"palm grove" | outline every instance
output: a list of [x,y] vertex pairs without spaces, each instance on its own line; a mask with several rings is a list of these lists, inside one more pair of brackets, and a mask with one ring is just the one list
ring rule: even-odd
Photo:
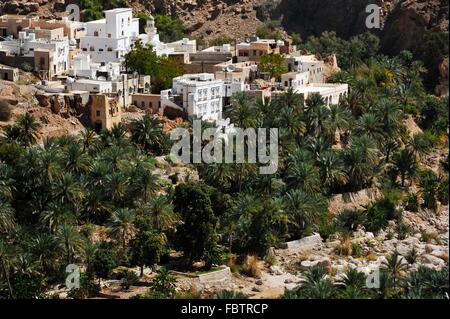
[[[426,94],[422,81],[426,69],[407,52],[391,57],[378,55],[378,38],[368,34],[358,36],[349,42],[325,35],[311,39],[303,45],[321,54],[336,41],[341,45],[332,47],[344,60],[344,70],[333,76],[333,81],[350,83],[350,93],[340,104],[327,107],[320,96],[314,94],[306,100],[291,90],[270,101],[255,101],[245,94],[236,95],[227,115],[236,126],[243,128],[278,127],[280,131],[280,161],[277,175],[259,175],[255,163],[195,165],[201,180],[171,185],[157,178],[153,172],[160,164],[154,157],[168,155],[171,143],[158,120],[149,116],[133,121],[129,127],[118,125],[99,134],[87,130],[78,137],[65,136],[45,139],[43,145],[36,145],[40,128],[39,121],[30,114],[22,115],[15,124],[7,127],[0,142],[0,298],[44,298],[52,285],[64,283],[66,265],[74,264],[82,265],[82,287],[71,291],[70,296],[81,298],[98,295],[100,279],[120,278],[129,283],[140,280],[125,267],[139,267],[141,275],[145,267],[159,269],[146,298],[175,298],[174,278],[165,268],[173,258],[174,252],[181,252],[181,269],[188,271],[201,260],[205,271],[225,263],[233,265],[232,270],[247,275],[254,275],[245,264],[246,256],[264,259],[270,247],[317,232],[325,239],[334,234],[346,239],[360,224],[373,233],[385,228],[390,220],[395,220],[399,236],[407,236],[409,229],[402,221],[403,206],[412,211],[424,210],[434,215],[440,203],[448,205],[448,166],[443,161],[441,177],[420,163],[431,152],[439,149],[448,151],[448,99]],[[342,282],[333,283],[326,275],[326,270],[316,267],[304,275],[304,284],[296,290],[286,292],[284,298],[404,298],[442,297],[448,289],[448,267],[442,271],[422,269],[405,277],[398,254],[388,257],[382,288],[374,293],[364,289],[364,274],[349,270]],[[385,195],[362,211],[344,211],[332,217],[328,210],[329,198],[335,194],[355,191],[376,186]],[[133,59],[136,50],[127,59],[130,68],[147,73],[146,57]],[[407,116],[412,116],[424,131],[411,136],[405,125]],[[341,254],[354,254],[355,248],[341,250]],[[418,186],[419,192],[410,191],[412,185]],[[228,292],[227,297],[235,297],[240,294]]]

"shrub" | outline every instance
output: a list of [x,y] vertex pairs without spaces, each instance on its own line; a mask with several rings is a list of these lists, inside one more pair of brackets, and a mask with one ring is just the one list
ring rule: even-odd
[[419,199],[417,195],[418,194],[412,193],[408,195],[404,201],[404,203],[405,209],[411,212],[418,212],[419,208]]
[[99,284],[95,283],[93,279],[88,276],[84,273],[83,272],[80,276],[80,287],[78,288],[71,289],[68,294],[69,297],[76,299],[84,299],[94,297],[98,295],[100,293],[101,289]]
[[337,215],[336,221],[337,227],[347,231],[356,231],[359,225],[360,225],[364,224],[365,220],[365,216],[362,211],[354,210],[344,210]]
[[449,181],[447,178],[447,180],[440,182],[437,189],[437,199],[444,205],[448,205],[449,203]]
[[352,254],[353,245],[352,244],[350,235],[346,234],[343,234],[339,244],[336,248],[338,254],[340,255],[347,256],[351,256]]
[[406,261],[410,264],[414,264],[419,256],[418,251],[417,251],[414,246],[411,250],[409,250],[405,257]]
[[408,224],[402,223],[398,223],[396,228],[398,236],[398,239],[401,240],[405,239],[411,232],[411,228]]
[[362,249],[360,244],[358,243],[352,243],[351,250],[351,255],[354,257],[358,258],[362,256]]
[[238,291],[226,290],[220,290],[222,291],[218,291],[216,295],[216,299],[247,299],[248,297],[243,293]]
[[135,285],[139,282],[139,278],[137,274],[133,271],[131,271],[127,269],[126,269],[118,273],[118,279],[122,280],[121,281],[121,287],[126,290],[127,290],[131,287],[129,286]]
[[11,109],[10,105],[6,102],[4,101],[0,101],[0,121],[4,121],[5,122],[10,120],[11,118]]
[[247,256],[242,266],[241,271],[245,276],[256,278],[260,278],[261,274],[261,272],[259,268],[258,259],[256,256]]
[[376,232],[388,225],[388,221],[391,220],[397,219],[400,217],[400,213],[396,207],[396,201],[390,198],[386,197],[372,204],[366,209],[365,213],[366,217],[365,226],[367,230],[372,232]]

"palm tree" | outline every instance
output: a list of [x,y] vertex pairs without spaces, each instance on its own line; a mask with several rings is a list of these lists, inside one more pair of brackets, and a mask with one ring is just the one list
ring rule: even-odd
[[66,257],[66,265],[73,263],[75,257],[81,250],[83,242],[81,237],[77,230],[76,230],[75,226],[68,224],[62,224],[57,228],[56,235],[57,244],[61,249],[64,253]]
[[70,173],[65,173],[61,178],[56,181],[53,187],[54,191],[54,198],[62,204],[69,204],[73,205],[77,202],[84,198],[85,195],[83,191],[81,186],[74,176]]
[[407,146],[407,147],[415,156],[415,157],[419,159],[428,154],[432,148],[432,143],[428,137],[425,133],[417,133],[413,135],[413,137],[408,141]]
[[89,156],[85,153],[77,141],[72,141],[67,147],[64,153],[64,157],[63,162],[64,160],[66,170],[73,173],[78,174],[85,173],[89,171],[90,165],[90,160]]
[[329,138],[334,145],[335,141],[335,136],[336,132],[340,132],[345,131],[349,129],[352,121],[351,114],[349,111],[340,105],[330,105],[329,110],[329,115],[324,124],[325,128],[328,133]]
[[124,253],[126,250],[127,241],[132,234],[134,228],[133,223],[135,219],[135,215],[133,211],[129,209],[118,209],[112,213],[109,225],[111,234],[116,239],[121,242],[122,248]]
[[393,281],[394,290],[395,289],[397,284],[398,279],[402,277],[407,268],[407,261],[406,263],[404,259],[396,250],[392,255],[388,256],[387,259],[383,264],[387,270]]
[[3,163],[0,162],[0,200],[2,199],[6,200],[10,200],[13,198],[13,194],[14,180],[12,177],[12,173],[13,173],[12,169],[7,164]]
[[329,118],[330,110],[325,104],[325,102],[322,97],[318,94],[311,94],[306,101],[306,115],[308,120],[307,124],[308,132],[309,133],[316,137],[322,136],[325,131],[325,121]]
[[148,162],[142,161],[138,161],[131,175],[132,177],[130,181],[131,187],[135,192],[135,193],[140,194],[143,201],[146,202],[150,195],[155,195],[159,189],[159,185],[158,178],[152,172],[152,166]]
[[140,146],[145,151],[154,153],[158,155],[163,154],[167,150],[168,144],[168,139],[167,135],[163,132],[162,127],[161,121],[156,118],[152,117],[146,114],[142,119],[133,120],[131,124],[131,140],[136,144]]
[[383,140],[386,134],[383,132],[383,126],[381,122],[374,113],[365,113],[358,119],[356,131],[355,133],[359,135],[366,135],[376,141],[380,144]]
[[123,200],[127,197],[128,192],[129,179],[120,172],[114,172],[106,176],[105,182],[105,186],[106,190],[113,202],[118,203],[123,203]]
[[400,173],[402,187],[404,187],[406,178],[407,176],[411,179],[415,177],[418,171],[418,164],[414,155],[411,150],[404,149],[399,152],[394,154],[393,158],[393,162],[395,170],[399,175]]
[[40,217],[41,223],[45,225],[49,229],[51,233],[54,233],[60,225],[73,220],[73,216],[70,209],[67,204],[62,203],[58,201],[53,201],[55,202],[50,203],[46,209],[42,213]]
[[25,114],[20,116],[17,121],[15,125],[17,126],[18,130],[19,137],[18,138],[21,143],[26,147],[28,147],[37,142],[39,129],[41,128],[41,124],[37,121],[35,117],[29,113],[25,113]]
[[234,123],[237,127],[245,129],[250,128],[256,128],[258,123],[257,115],[258,111],[255,107],[251,102],[251,98],[245,93],[241,94],[235,94],[233,102],[233,106],[230,111],[227,115],[230,119],[232,123]]
[[365,288],[366,282],[366,276],[364,273],[360,272],[355,268],[349,268],[339,282],[339,284],[340,284],[347,288],[350,287],[358,290],[362,290]]
[[320,154],[317,160],[317,165],[319,169],[320,174],[322,183],[327,189],[331,190],[335,188],[343,183],[347,182],[348,178],[345,171],[344,163],[335,151],[330,150]]
[[163,232],[170,229],[175,226],[178,220],[173,210],[173,206],[168,197],[164,196],[159,196],[157,197],[152,197],[149,201],[145,207],[146,207],[151,215],[152,224],[154,229],[160,232]]
[[300,190],[291,190],[284,196],[283,201],[284,211],[289,215],[295,217],[296,223],[302,233],[308,226],[313,226],[318,224],[323,213],[327,210],[328,205],[326,201],[323,197],[319,196],[310,195]]
[[30,250],[34,259],[38,261],[44,273],[49,273],[57,269],[55,262],[58,257],[60,252],[57,243],[56,238],[52,235],[43,233],[45,234],[40,234],[33,238],[30,243]]
[[344,151],[344,164],[346,168],[349,181],[353,188],[358,188],[363,186],[373,178],[373,174],[378,160],[378,150],[374,141],[367,136],[360,136],[362,137],[353,138],[351,146]]
[[312,266],[308,271],[303,274],[302,282],[297,292],[298,296],[310,299],[328,299],[332,298],[335,292],[335,289],[330,279],[326,278],[326,268],[319,266]]
[[302,120],[300,116],[293,108],[284,107],[280,111],[278,116],[276,119],[277,126],[285,128],[296,140],[298,144],[300,141],[300,135],[304,133],[306,129],[306,125]]
[[81,134],[82,151],[84,152],[89,149],[96,143],[97,139],[97,135],[94,130],[89,129],[85,129]]
[[4,233],[8,233],[15,229],[16,224],[15,223],[14,210],[9,203],[4,203],[0,198],[0,234]]
[[0,265],[2,269],[3,277],[4,277],[7,284],[10,297],[11,298],[13,298],[13,291],[12,286],[10,280],[10,276],[11,268],[14,266],[16,253],[14,250],[13,246],[7,243],[0,239]]
[[204,175],[205,180],[209,185],[213,185],[224,190],[228,190],[233,180],[233,172],[230,164],[224,163],[215,163],[217,164],[208,165],[205,169],[205,177]]
[[316,193],[320,191],[320,174],[318,168],[309,163],[301,162],[295,162],[289,163],[286,171],[286,180],[290,188],[296,188],[302,190],[308,194],[312,194]]

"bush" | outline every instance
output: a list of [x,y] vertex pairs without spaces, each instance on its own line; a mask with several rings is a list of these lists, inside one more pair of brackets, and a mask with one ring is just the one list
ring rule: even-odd
[[412,193],[405,198],[404,203],[405,209],[411,212],[418,212],[419,208],[419,199],[417,195],[418,194]]
[[222,291],[218,291],[216,295],[216,299],[247,299],[248,297],[244,294],[242,292],[229,290],[220,290]]
[[358,243],[352,243],[351,250],[351,255],[356,258],[358,258],[362,256],[362,249],[360,244]]
[[399,219],[400,213],[396,207],[396,200],[386,197],[372,204],[367,208],[365,212],[366,218],[365,226],[367,230],[372,232],[376,232],[387,226],[389,220]]
[[243,264],[240,272],[249,277],[258,278],[260,278],[261,274],[258,263],[258,258],[255,256],[247,256]]
[[405,257],[406,261],[410,264],[414,264],[419,256],[418,251],[417,251],[414,246],[410,251],[409,250]]
[[344,210],[337,215],[336,220],[337,227],[344,230],[349,231],[355,231],[357,230],[358,226],[364,224],[365,220],[365,216],[362,211],[354,210]]
[[397,225],[397,229],[398,239],[401,240],[405,239],[410,233],[411,235],[411,228],[408,224],[402,223],[398,223]]
[[71,289],[68,294],[69,297],[76,299],[84,299],[94,297],[98,295],[100,293],[101,289],[100,285],[94,282],[95,281],[84,273],[83,272],[80,276],[80,287],[78,288]]
[[448,205],[449,203],[449,181],[448,179],[439,183],[437,191],[437,198],[441,203],[443,205]]
[[10,120],[12,114],[10,105],[6,102],[4,101],[0,101],[0,121],[4,121],[5,122]]

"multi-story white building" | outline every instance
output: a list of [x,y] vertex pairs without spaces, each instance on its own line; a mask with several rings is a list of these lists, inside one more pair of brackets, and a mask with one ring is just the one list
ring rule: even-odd
[[173,79],[173,85],[172,90],[161,91],[161,105],[164,110],[165,106],[179,107],[189,116],[196,117],[206,121],[216,121],[222,119],[223,97],[224,84],[222,80],[216,80],[213,74],[204,73],[202,74],[194,74],[184,75]]
[[34,33],[28,33],[24,31],[19,32],[17,40],[5,41],[0,42],[0,50],[11,56],[30,58],[34,58],[34,67],[35,71],[46,70],[49,77],[62,74],[68,70],[69,46],[69,40],[65,37],[58,39],[38,39]]
[[83,78],[97,80],[115,80],[121,77],[120,76],[121,64],[117,62],[92,62],[89,54],[80,54],[72,57],[72,64],[69,70],[69,75],[73,77]]
[[294,88],[307,85],[309,82],[309,72],[305,71],[307,72],[290,72],[282,75],[281,78],[281,83],[282,87],[286,89],[290,87]]
[[285,59],[289,72],[309,72],[309,83],[324,83],[324,61],[319,60],[313,55],[303,55],[299,52],[294,52]]
[[89,54],[94,62],[118,62],[131,50],[133,45],[136,40],[143,38],[139,36],[139,19],[132,17],[132,8],[118,8],[104,11],[105,15],[104,19],[93,21],[86,23],[86,36],[82,37],[80,43],[80,49]]

